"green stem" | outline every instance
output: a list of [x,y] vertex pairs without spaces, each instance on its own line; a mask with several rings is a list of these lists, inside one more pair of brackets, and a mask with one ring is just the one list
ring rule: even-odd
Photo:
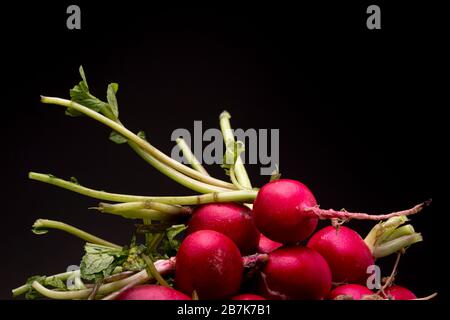
[[231,182],[239,189],[241,190],[245,190],[247,188],[245,188],[241,185],[237,179],[235,172],[235,167],[233,166],[231,166],[229,170],[229,174]]
[[97,112],[70,100],[53,97],[49,97],[41,96],[41,101],[42,103],[59,105],[76,110],[97,121],[109,127],[126,138],[134,143],[146,152],[164,164],[190,177],[214,186],[230,189],[235,189],[233,184],[207,176],[171,158],[163,153],[146,141],[127,129],[119,123],[108,118]]
[[174,169],[164,164],[153,157],[147,153],[137,145],[132,142],[128,142],[129,145],[139,156],[156,169],[178,183],[190,189],[200,193],[221,192],[228,191],[232,190],[229,188],[224,188],[215,186],[193,179]]
[[174,216],[155,210],[144,209],[136,210],[125,211],[121,210],[117,210],[113,207],[95,207],[91,209],[98,209],[102,213],[112,214],[120,216],[129,219],[141,219],[151,221],[153,220],[158,221],[172,221],[174,218]]
[[390,241],[395,239],[406,235],[410,235],[415,233],[415,230],[413,226],[409,224],[404,226],[403,226],[396,229],[388,236],[385,238],[381,240],[381,243]]
[[[52,278],[56,278],[62,281],[66,281],[68,279],[73,275],[78,272],[80,271],[78,270],[73,270],[75,271],[70,271],[62,273],[61,273],[47,277],[45,278],[47,279]],[[24,294],[28,291],[30,286],[27,284],[25,284],[12,290],[13,297],[16,297],[20,295]]]
[[29,177],[30,179],[54,185],[71,191],[104,201],[121,202],[131,202],[150,201],[178,205],[195,205],[214,202],[240,202],[249,203],[253,202],[257,194],[257,190],[245,190],[231,191],[216,193],[210,193],[201,195],[187,196],[165,196],[159,197],[130,195],[113,193],[109,193],[104,191],[100,191],[81,186],[81,185],[45,174],[30,172]]
[[116,214],[125,213],[130,211],[133,212],[139,210],[146,210],[157,211],[163,214],[174,216],[181,215],[187,215],[191,214],[192,210],[191,208],[162,203],[149,201],[145,201],[143,202],[131,202],[115,204],[103,203],[99,203],[99,211],[106,212]]
[[67,232],[84,240],[91,243],[102,245],[114,248],[121,249],[122,247],[108,241],[102,239],[84,231],[70,225],[58,221],[43,219],[37,219],[33,225],[34,232],[41,232],[38,230],[56,229]]
[[[145,233],[145,244],[149,249],[150,245],[150,244],[153,239],[153,234],[149,233]],[[152,220],[159,220],[157,219],[153,219],[149,217],[144,217],[142,218],[144,226],[145,225],[150,225],[152,224]],[[143,210],[138,210],[140,211],[144,210],[146,211],[155,212],[156,214],[160,214],[162,213],[155,210],[151,210],[141,209]],[[165,215],[164,213],[163,215]],[[162,218],[161,220],[163,220]]]
[[159,284],[166,287],[170,287],[169,285],[157,270],[154,264],[154,263],[147,255],[143,254],[142,256],[144,260],[147,265],[147,274],[151,275]]
[[372,253],[375,258],[379,258],[387,256],[418,242],[423,241],[423,239],[420,233],[414,233],[414,234],[403,236],[381,244],[376,245]]
[[205,175],[209,175],[205,168],[203,167],[199,161],[195,156],[191,150],[192,149],[188,146],[183,138],[178,138],[177,137],[176,142],[178,146],[182,152],[185,159],[194,169]]
[[368,247],[372,250],[378,242],[379,243],[381,238],[385,237],[391,233],[398,227],[409,220],[406,216],[396,216],[384,221],[380,222],[373,227],[367,235],[364,240]]
[[[37,282],[35,281],[32,285],[33,288],[47,298],[67,300],[82,299],[88,298],[93,289],[85,289],[74,291],[61,291],[51,290],[46,288]],[[101,285],[98,290],[98,295],[103,296],[109,293],[120,290],[122,288],[131,283],[143,283],[153,278],[148,275],[146,270],[143,270],[127,278]],[[160,260],[155,262],[156,271],[161,274],[166,274],[173,271],[175,266],[175,262],[174,258],[166,260]]]
[[[223,111],[220,115],[220,125],[226,149],[225,163],[230,164],[228,155],[234,155],[234,151],[235,140],[233,132],[231,128],[230,121],[231,115],[227,111]],[[247,189],[252,189],[252,186],[241,157],[239,154],[234,164],[234,168],[236,177],[238,181],[241,186]],[[232,157],[234,161],[234,156]]]

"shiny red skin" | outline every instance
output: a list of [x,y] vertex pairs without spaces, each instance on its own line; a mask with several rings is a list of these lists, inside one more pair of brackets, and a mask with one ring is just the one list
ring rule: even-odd
[[295,246],[293,247],[282,247],[270,253],[268,261],[262,270],[258,282],[258,293],[267,299],[284,300],[320,300],[326,298],[330,291],[332,283],[331,280],[331,271],[324,258],[318,252],[306,247]]
[[325,258],[329,265],[333,275],[333,282],[340,282],[365,284],[369,274],[366,273],[367,267],[374,264],[374,259],[370,250],[358,233],[351,229],[341,225],[338,229],[328,226],[316,232],[308,241],[307,246],[319,252]]
[[192,217],[188,224],[187,234],[202,230],[213,230],[224,234],[230,238],[238,247],[243,255],[255,253],[257,249],[260,234],[255,226],[252,215],[252,211],[248,207],[235,203],[212,203],[200,206],[194,210]]
[[328,298],[330,299],[334,299],[339,296],[341,295],[345,295],[352,296],[353,300],[361,300],[363,296],[367,295],[371,295],[375,294],[371,290],[364,286],[357,284],[345,284],[347,285],[343,285],[339,286],[332,290]]
[[190,296],[195,289],[200,299],[204,300],[221,299],[226,299],[237,293],[241,284],[243,272],[243,261],[238,248],[231,239],[221,233],[210,230],[201,230],[191,234],[185,238],[180,247],[176,256],[175,279],[176,288]]
[[269,253],[277,249],[282,246],[282,243],[276,242],[271,240],[262,234],[260,234],[259,242],[258,247],[258,252],[261,253]]
[[190,297],[174,289],[158,285],[141,285],[126,290],[119,295],[115,300],[191,300]]
[[385,290],[384,291],[386,295],[386,298],[396,300],[412,300],[417,298],[415,294],[408,289],[407,288],[396,285],[390,287]]
[[311,191],[303,184],[294,180],[280,179],[271,182],[265,185],[260,189],[254,202],[253,213],[255,224],[259,231],[271,240],[283,243],[296,243],[305,239],[310,236],[317,226],[318,218],[309,214],[301,209],[305,207],[312,207],[318,205]]
[[246,294],[242,294],[232,297],[231,300],[267,300],[263,297],[255,294],[248,293]]

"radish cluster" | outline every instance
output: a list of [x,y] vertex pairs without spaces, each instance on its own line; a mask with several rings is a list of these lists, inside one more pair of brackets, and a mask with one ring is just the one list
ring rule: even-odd
[[[115,82],[108,86],[107,101],[102,101],[90,93],[84,70],[80,67],[81,82],[70,90],[71,100],[41,96],[42,103],[64,106],[68,115],[85,115],[113,129],[109,139],[118,144],[126,144],[142,158],[167,177],[200,194],[185,196],[146,196],[112,193],[82,186],[74,179],[67,181],[51,175],[29,172],[30,179],[50,184],[103,201],[95,208],[102,213],[117,215],[127,219],[141,219],[136,232],[145,234],[145,243],[136,243],[135,237],[130,246],[120,246],[58,221],[38,219],[33,226],[35,234],[44,234],[50,229],[63,230],[88,242],[78,271],[63,273],[48,277],[30,278],[26,284],[13,290],[13,295],[39,295],[56,299],[181,300],[197,299],[206,300],[229,299],[233,300],[296,299],[316,300],[331,299],[375,300],[380,299],[398,300],[417,299],[416,295],[406,288],[394,284],[399,258],[409,246],[423,240],[410,224],[404,225],[408,216],[419,212],[431,202],[425,202],[406,210],[380,215],[320,208],[319,203],[311,190],[303,183],[274,175],[270,182],[258,189],[253,187],[239,155],[243,148],[233,135],[230,123],[230,114],[225,111],[220,114],[220,126],[226,148],[223,167],[231,181],[226,181],[211,177],[181,137],[176,141],[189,166],[172,159],[152,145],[142,132],[135,134],[120,121],[116,96],[118,86]],[[390,276],[380,283],[371,284],[369,270],[380,258],[397,253],[397,259]],[[364,239],[355,231],[343,224],[353,219],[373,221],[373,228]],[[77,288],[65,287],[63,283],[67,278],[76,279]],[[319,220],[329,221],[331,225],[318,229]],[[94,105],[85,102],[96,101]]]
[[[395,286],[387,288],[381,292],[369,290],[366,284],[368,267],[376,264],[373,251],[357,232],[345,226],[328,226],[316,231],[318,220],[322,218],[321,212],[325,212],[325,218],[329,218],[330,213],[334,218],[341,218],[364,215],[345,212],[342,217],[339,212],[317,209],[317,203],[311,191],[302,183],[292,180],[278,180],[269,183],[262,187],[253,204],[253,209],[234,203],[214,203],[202,205],[195,208],[188,224],[188,235],[182,244],[177,255],[175,275],[175,288],[190,296],[195,291],[200,299],[280,299],[305,299],[310,300],[333,299],[401,299],[413,299],[413,295],[406,294]],[[242,273],[246,259],[241,254],[254,254],[267,257],[265,262],[259,265],[253,278],[253,293],[240,293]],[[399,216],[395,213],[388,216],[392,218]],[[300,242],[309,238],[305,244]]]

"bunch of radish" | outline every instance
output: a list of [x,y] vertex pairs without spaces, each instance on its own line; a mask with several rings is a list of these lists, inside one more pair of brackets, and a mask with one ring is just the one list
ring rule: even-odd
[[[49,175],[31,172],[29,178],[70,190],[103,201],[95,208],[102,213],[118,215],[128,219],[141,219],[137,232],[145,235],[142,244],[137,244],[135,239],[130,246],[117,245],[62,222],[38,219],[33,227],[36,234],[45,233],[49,229],[60,229],[86,241],[86,254],[81,261],[80,269],[54,275],[30,278],[26,284],[13,290],[13,295],[26,294],[30,297],[42,296],[55,299],[180,300],[198,299],[205,300],[229,299],[234,300],[296,299],[317,300],[327,299],[344,300],[394,300],[419,299],[407,288],[394,284],[399,259],[409,246],[423,240],[409,223],[407,216],[416,214],[431,203],[427,201],[406,210],[382,215],[374,215],[320,208],[314,195],[308,187],[296,180],[282,179],[277,175],[261,188],[253,188],[240,156],[241,144],[234,139],[228,111],[220,114],[220,124],[226,148],[224,167],[230,178],[230,182],[211,177],[181,138],[177,142],[189,166],[171,159],[148,142],[142,132],[136,134],[126,128],[119,119],[118,106],[116,96],[118,85],[113,83],[108,86],[106,103],[91,94],[82,68],[80,66],[82,81],[70,91],[71,100],[41,96],[42,103],[64,106],[69,116],[87,116],[113,129],[109,139],[119,144],[127,144],[143,159],[169,178],[200,194],[184,196],[144,196],[112,193],[84,187],[74,180],[65,180]],[[377,283],[371,282],[371,271],[378,259],[394,254],[398,256],[390,276]],[[373,224],[373,228],[364,239],[355,231],[344,225],[352,219],[365,220]],[[329,226],[318,228],[319,220],[329,221]],[[76,285],[68,285],[68,279]]]

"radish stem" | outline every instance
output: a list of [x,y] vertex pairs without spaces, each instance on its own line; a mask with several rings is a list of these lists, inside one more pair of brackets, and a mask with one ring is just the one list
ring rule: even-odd
[[147,209],[127,210],[118,210],[111,205],[106,207],[93,207],[89,209],[96,209],[100,211],[98,212],[117,215],[129,219],[141,219],[145,220],[143,224],[150,224],[152,220],[159,221],[172,221],[176,216],[167,214],[160,211]]
[[313,218],[315,216],[321,219],[329,219],[336,218],[348,220],[348,219],[369,220],[376,220],[374,221],[390,219],[391,217],[404,216],[415,214],[419,212],[424,208],[431,204],[431,200],[428,200],[413,207],[409,209],[388,214],[378,215],[370,215],[366,213],[355,213],[344,211],[338,211],[331,209],[321,209],[318,207],[307,207],[299,208],[299,210],[303,210],[310,213]]
[[191,208],[156,202],[148,201],[142,202],[131,202],[116,204],[100,203],[98,209],[103,212],[113,213],[116,214],[122,212],[134,211],[143,209],[155,211],[171,216],[182,215],[188,215],[192,212]]
[[156,268],[153,261],[146,255],[143,254],[142,256],[144,260],[147,265],[147,274],[151,275],[159,284],[166,287],[170,287],[170,286],[161,275]]
[[[231,115],[227,111],[223,111],[219,116],[220,120],[220,125],[224,141],[226,147],[226,151],[224,159],[225,164],[232,164],[229,158],[231,156],[234,160],[234,152],[235,140],[233,132],[231,128],[230,121]],[[246,189],[252,189],[252,186],[250,180],[246,171],[240,155],[238,155],[234,164],[234,169],[236,178],[240,185]]]
[[[31,285],[34,289],[44,296],[48,298],[64,300],[79,299],[84,299],[88,298],[93,289],[85,289],[74,291],[57,291],[46,288],[36,281]],[[134,283],[141,284],[153,278],[148,275],[146,270],[143,270],[127,278],[114,282],[101,285],[98,289],[98,294],[100,296],[119,290],[129,284]],[[155,262],[155,269],[161,274],[167,274],[173,271],[175,266],[175,258],[171,258],[166,260],[159,260]]]
[[91,243],[102,245],[114,248],[121,249],[122,247],[113,243],[109,242],[77,228],[62,222],[52,220],[42,219],[37,219],[33,225],[33,229],[56,229],[67,232],[84,240]]
[[203,174],[209,176],[208,172],[206,170],[192,152],[190,147],[188,146],[183,138],[178,138],[177,137],[176,142],[178,146],[182,152],[185,159],[192,167],[193,168]]
[[372,228],[365,238],[364,241],[372,252],[375,245],[380,242],[380,238],[385,238],[389,235],[398,227],[409,220],[406,216],[397,216],[389,219],[385,221],[381,221]]
[[[45,278],[47,279],[54,278],[58,279],[62,281],[66,281],[68,279],[76,273],[79,273],[79,270],[73,270],[75,271],[70,271],[53,275]],[[24,294],[28,291],[29,287],[29,285],[25,284],[12,290],[13,297],[15,297]]]
[[375,258],[379,258],[387,256],[396,252],[415,243],[423,241],[423,237],[418,233],[413,233],[415,234],[403,236],[376,246],[374,248],[372,253]]
[[408,224],[408,225],[403,226],[396,229],[385,238],[380,241],[383,242],[387,242],[394,239],[407,235],[410,235],[415,233],[414,227],[412,225]]
[[104,201],[123,202],[128,202],[151,201],[162,203],[178,205],[195,205],[214,202],[239,202],[252,203],[256,197],[258,191],[254,190],[240,190],[189,196],[163,196],[159,197],[155,196],[141,196],[122,194],[112,193],[91,189],[72,182],[68,181],[46,174],[30,172],[29,177],[30,179],[54,185],[71,191]]
[[51,97],[41,96],[41,101],[42,103],[59,105],[68,108],[76,110],[97,121],[104,124],[134,143],[157,160],[170,167],[190,177],[214,186],[231,189],[236,189],[236,187],[232,184],[203,174],[174,160],[163,153],[149,143],[132,132],[119,123],[106,117],[101,114],[78,103],[65,99]]
[[156,169],[178,183],[190,189],[200,193],[221,192],[225,191],[229,191],[232,189],[228,188],[218,187],[199,181],[187,176],[180,172],[164,164],[153,157],[147,153],[141,148],[133,142],[128,142],[129,146],[142,158]]

